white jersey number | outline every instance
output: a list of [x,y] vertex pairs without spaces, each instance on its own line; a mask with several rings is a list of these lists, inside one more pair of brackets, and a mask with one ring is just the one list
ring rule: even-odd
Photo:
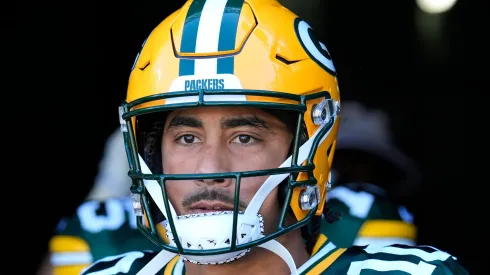
[[136,219],[133,210],[130,198],[124,200],[112,199],[105,201],[105,215],[100,215],[96,212],[101,208],[101,203],[96,201],[88,201],[81,205],[77,210],[77,212],[82,228],[91,233],[97,233],[103,230],[116,230],[122,226],[127,220],[127,214],[129,214],[129,223],[131,228],[136,229]]
[[429,252],[414,247],[410,248],[403,248],[392,246],[381,247],[369,246],[364,249],[368,254],[388,254],[400,256],[405,255],[412,255],[421,259],[418,264],[412,262],[397,260],[393,260],[389,261],[377,259],[370,259],[352,262],[346,275],[359,275],[362,270],[387,271],[401,271],[409,273],[407,274],[427,275],[431,275],[437,266],[427,263],[433,261],[446,261],[451,255],[443,251],[430,247],[428,247],[435,251]]
[[352,262],[348,271],[346,275],[360,275],[362,270],[371,270],[384,272],[385,271],[401,271],[409,273],[407,274],[427,275],[431,275],[436,267],[434,265],[423,262],[419,262],[419,264],[415,264],[410,262],[404,261],[389,261],[374,259],[371,259],[362,261]]

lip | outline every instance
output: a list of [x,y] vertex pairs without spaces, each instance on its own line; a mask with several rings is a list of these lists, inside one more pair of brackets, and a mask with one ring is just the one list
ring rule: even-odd
[[201,201],[191,205],[189,209],[191,214],[192,213],[205,213],[209,212],[226,211],[233,211],[233,205],[231,205],[221,202],[215,201],[217,202],[209,201]]

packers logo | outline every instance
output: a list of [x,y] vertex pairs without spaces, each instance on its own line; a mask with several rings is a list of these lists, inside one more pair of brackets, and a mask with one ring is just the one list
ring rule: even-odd
[[224,79],[219,79],[213,78],[215,79],[195,79],[185,80],[185,91],[190,91],[202,89],[207,90],[219,90],[224,89],[225,84]]
[[294,26],[296,34],[301,45],[310,58],[316,62],[322,68],[329,73],[334,76],[336,75],[336,70],[333,63],[332,59],[325,45],[317,39],[310,25],[300,18],[296,18],[294,22]]

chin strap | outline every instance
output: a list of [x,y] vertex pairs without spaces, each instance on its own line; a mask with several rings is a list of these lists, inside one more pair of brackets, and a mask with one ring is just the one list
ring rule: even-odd
[[[288,174],[283,174],[279,175],[271,175],[268,179],[261,187],[250,203],[246,210],[249,214],[253,213],[249,209],[257,213],[266,197]],[[155,275],[169,262],[178,254],[164,250],[162,250],[136,274],[138,275]],[[289,251],[281,244],[275,240],[271,240],[258,246],[274,253],[284,260],[290,269],[292,275],[297,275],[297,271],[295,263]],[[163,197],[160,185],[155,180],[144,180],[145,186],[159,208],[164,213],[168,213],[163,202]],[[298,163],[303,162],[306,157],[308,152],[304,151],[312,147],[305,144],[300,149],[300,157],[298,159]],[[147,174],[151,174],[151,172],[142,158],[139,156],[140,163],[143,173]],[[170,210],[172,217],[177,217],[176,213],[169,201]],[[290,165],[291,161],[291,157],[280,166],[283,167]]]
[[[162,250],[136,274],[138,275],[152,275],[156,274],[178,254],[166,250]],[[274,253],[283,259],[287,264],[291,271],[291,275],[296,275],[297,273],[295,262],[289,252],[285,247],[275,240],[271,240],[258,246]],[[257,213],[267,195],[267,190],[271,190],[281,182],[289,174],[283,174],[281,175],[274,175],[269,178],[260,189],[262,192],[255,195],[252,206],[255,205],[259,207],[252,207],[248,206],[247,209],[257,209]],[[164,213],[168,213],[163,202],[163,197],[160,185],[155,180],[144,180],[145,186],[149,193],[152,197],[159,208]],[[143,159],[140,155],[139,158],[142,172],[146,174],[151,174],[151,172]],[[176,213],[169,201],[170,210],[172,217],[177,217]],[[291,164],[291,158],[287,159],[281,167]],[[273,188],[264,188],[264,186],[269,187]],[[260,194],[264,194],[266,196],[261,196]]]
[[281,244],[277,241],[273,239],[258,246],[264,248],[274,253],[280,257],[281,259],[285,261],[289,268],[291,272],[291,275],[298,275],[296,265],[293,258],[287,249]]

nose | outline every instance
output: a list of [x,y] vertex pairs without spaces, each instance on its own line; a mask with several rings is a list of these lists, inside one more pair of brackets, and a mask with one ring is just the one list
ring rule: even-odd
[[[230,164],[227,158],[226,153],[226,148],[222,148],[219,146],[210,144],[201,150],[198,162],[196,167],[195,174],[222,173],[230,172]],[[212,178],[210,179],[203,179],[195,180],[196,185],[214,185],[218,184],[222,187],[226,187],[230,185],[234,180],[230,178]]]
[[203,183],[207,185],[216,184],[224,183],[225,181],[225,179],[219,178],[215,179],[205,179],[197,180],[198,182]]

